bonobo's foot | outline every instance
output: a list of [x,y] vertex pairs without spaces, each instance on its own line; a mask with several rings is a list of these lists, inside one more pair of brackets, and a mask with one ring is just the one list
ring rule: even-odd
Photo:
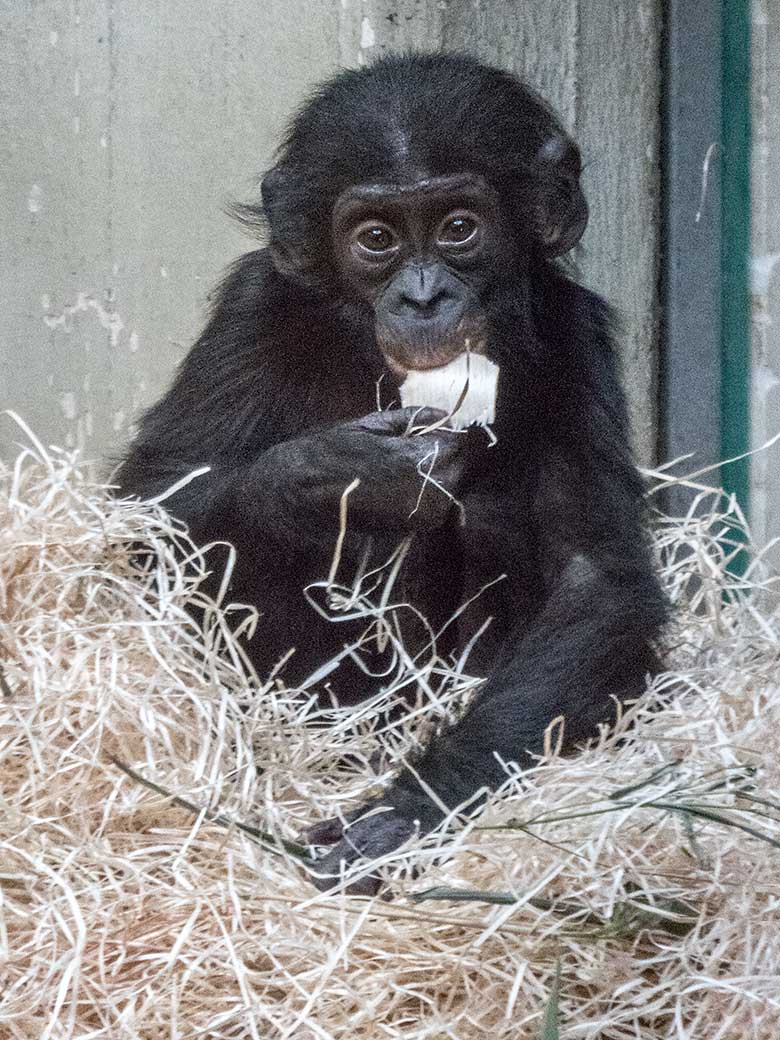
[[[303,842],[316,845],[331,844],[335,847],[314,864],[315,874],[310,875],[312,882],[322,891],[332,888],[344,871],[359,860],[375,860],[395,850],[416,833],[426,833],[439,822],[441,815],[431,802],[413,799],[407,807],[400,799],[398,807],[389,807],[384,811],[366,815],[379,807],[388,805],[388,800],[380,797],[347,815],[343,819],[333,818],[314,825],[304,833]],[[375,895],[383,884],[380,875],[371,873],[346,886],[345,892],[352,895]]]

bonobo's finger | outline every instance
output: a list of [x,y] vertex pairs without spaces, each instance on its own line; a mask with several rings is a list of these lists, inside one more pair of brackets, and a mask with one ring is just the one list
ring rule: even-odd
[[[342,845],[347,843],[340,843],[333,851],[315,865],[316,874],[312,873],[308,875],[315,887],[320,891],[328,891],[338,884],[341,871],[342,863],[348,865],[349,848],[347,846],[342,852]],[[373,896],[378,892],[382,884],[382,878],[377,874],[367,874],[344,886],[343,891],[347,894],[352,895]]]
[[429,474],[438,483],[442,485],[450,492],[455,491],[466,472],[469,457],[464,445],[465,439],[459,434],[438,430],[413,439],[416,445],[417,468],[421,476]]
[[347,885],[345,890],[347,894],[359,896],[375,896],[383,884],[382,878],[374,874],[369,874]]
[[424,457],[434,454],[442,462],[454,462],[465,457],[465,439],[462,434],[444,429],[436,429],[419,435],[412,438],[415,445],[415,454],[420,457]]
[[320,845],[334,844],[343,838],[347,828],[369,811],[365,804],[339,817],[329,818],[312,825],[304,831],[301,840],[303,844]]
[[300,838],[302,843],[310,845],[327,845],[334,844],[343,838],[345,822],[337,818],[330,818],[312,825],[303,832]]
[[[415,821],[404,816],[394,810],[359,819],[345,830],[339,843],[325,856],[314,864],[313,883],[321,890],[327,890],[336,884],[342,871],[357,861],[377,859],[402,845],[418,829]],[[362,878],[347,886],[346,891],[352,894],[373,895],[381,886],[381,879],[374,874]]]
[[411,426],[418,427],[430,426],[444,419],[447,413],[442,410],[428,407],[417,407],[413,406],[399,409],[392,409],[371,413],[356,421],[354,425],[369,432],[381,435],[400,436],[405,435]]

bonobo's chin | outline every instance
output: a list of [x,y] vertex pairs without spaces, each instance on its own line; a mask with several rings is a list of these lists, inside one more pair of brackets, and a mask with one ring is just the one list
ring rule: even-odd
[[413,328],[405,327],[396,329],[389,325],[379,326],[377,330],[377,341],[388,367],[399,380],[403,380],[408,372],[433,370],[447,365],[468,352],[479,354],[484,353],[485,328],[482,322],[462,322],[454,329],[437,327],[438,323],[432,320],[416,322]]

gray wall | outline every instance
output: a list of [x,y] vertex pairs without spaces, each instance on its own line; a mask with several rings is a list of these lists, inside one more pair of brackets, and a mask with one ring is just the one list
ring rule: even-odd
[[[0,406],[16,409],[45,442],[82,447],[88,459],[117,452],[128,437],[137,411],[158,396],[202,322],[207,296],[227,262],[250,246],[221,211],[227,197],[252,195],[256,176],[269,164],[277,137],[296,103],[312,84],[339,66],[365,62],[386,49],[410,46],[464,48],[527,76],[556,105],[583,145],[592,217],[582,254],[584,278],[616,303],[624,317],[626,373],[639,452],[648,459],[654,445],[657,220],[658,0],[313,0],[232,0],[219,4],[202,0],[70,0],[0,0],[0,206],[4,231],[0,262]],[[21,434],[0,418],[0,451],[10,455]]]
[[[780,8],[775,0],[754,0],[752,56],[753,76],[753,167],[752,186],[753,202],[752,283],[753,305],[753,346],[752,443],[759,448],[780,431]],[[770,537],[780,537],[780,443],[758,453],[752,459],[752,523],[757,540],[763,545]],[[780,547],[773,554],[774,561],[780,565]]]

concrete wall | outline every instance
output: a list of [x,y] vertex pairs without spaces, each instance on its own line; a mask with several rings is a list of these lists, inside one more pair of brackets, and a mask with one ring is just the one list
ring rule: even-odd
[[[752,253],[753,345],[752,443],[754,447],[760,447],[780,431],[780,6],[776,0],[754,0],[752,57],[753,77],[753,173],[752,180],[753,210]],[[761,544],[780,535],[780,447],[779,443],[754,456],[752,462],[752,521],[755,534]],[[780,563],[779,548],[772,556]]]
[[[227,262],[249,246],[221,210],[227,197],[252,195],[256,176],[269,164],[278,134],[296,103],[312,84],[339,66],[364,62],[385,50],[408,46],[465,48],[529,77],[560,110],[583,144],[592,217],[583,247],[585,281],[607,294],[624,314],[627,381],[640,454],[650,458],[654,444],[657,220],[658,0],[321,0],[234,0],[218,5],[206,0],[69,0],[0,0],[0,217],[5,231],[0,257],[0,406],[15,408],[46,442],[81,446],[89,459],[117,452],[131,433],[133,417],[159,394],[202,322],[209,291]],[[0,418],[0,452],[10,455],[21,434]]]

